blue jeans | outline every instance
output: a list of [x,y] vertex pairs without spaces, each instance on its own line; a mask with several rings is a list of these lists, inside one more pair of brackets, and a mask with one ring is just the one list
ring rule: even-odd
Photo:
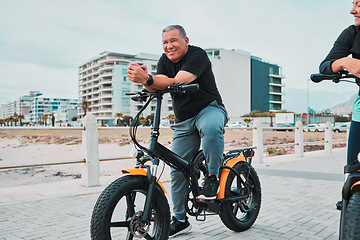
[[[214,100],[194,117],[173,125],[171,127],[173,131],[172,151],[188,161],[192,159],[200,149],[200,145],[202,142],[202,147],[209,169],[209,173],[213,175],[219,174],[219,169],[224,149],[224,138],[225,126],[227,122],[227,113],[225,108],[221,106]],[[185,202],[185,198],[188,188],[188,179],[179,171],[172,168],[171,171],[171,188],[174,216],[179,220],[184,220],[186,217]]]
[[348,138],[347,161],[347,165],[353,165],[357,163],[357,157],[360,151],[360,146],[359,142],[360,138],[360,122],[354,121],[352,121],[350,127],[349,135]]

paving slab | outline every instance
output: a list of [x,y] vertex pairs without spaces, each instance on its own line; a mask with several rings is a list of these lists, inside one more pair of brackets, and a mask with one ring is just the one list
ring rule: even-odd
[[[296,158],[292,155],[288,155],[264,158],[264,163],[257,163],[253,164],[259,176],[262,189],[262,204],[259,216],[253,227],[246,231],[237,233],[227,229],[222,223],[218,216],[209,216],[205,222],[199,222],[190,217],[190,221],[193,227],[192,232],[173,238],[177,240],[198,239],[259,239],[263,240],[272,239],[338,239],[339,213],[335,208],[335,204],[341,197],[341,189],[343,182],[343,166],[346,160],[346,149],[334,149],[332,154],[322,151],[306,153],[303,158]],[[98,196],[107,184],[114,180],[117,176],[101,177],[101,185],[97,187],[83,187],[81,180],[62,181],[5,188],[0,188],[0,240],[9,239],[90,239],[89,228],[92,209]],[[167,196],[171,205],[170,187],[168,170],[166,170],[162,179],[167,190]]]

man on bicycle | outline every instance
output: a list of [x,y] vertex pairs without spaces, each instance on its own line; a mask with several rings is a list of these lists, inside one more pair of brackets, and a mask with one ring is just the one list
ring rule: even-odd
[[[216,199],[219,186],[218,174],[224,149],[224,129],[227,122],[227,113],[218,90],[216,84],[210,61],[205,51],[198,47],[189,45],[189,40],[183,27],[179,25],[170,25],[163,30],[162,37],[162,41],[164,53],[160,58],[157,65],[157,74],[154,76],[149,75],[145,66],[140,66],[137,64],[131,64],[128,69],[128,76],[130,81],[143,84],[146,89],[151,92],[164,89],[176,83],[195,83],[199,84],[199,89],[197,92],[175,93],[171,94],[175,116],[175,124],[171,126],[173,133],[172,151],[189,161],[195,156],[199,149],[201,143],[209,170],[209,176],[206,177],[204,186],[200,194],[199,199]],[[186,218],[185,198],[188,188],[188,179],[179,171],[171,169],[171,190],[174,215],[172,219],[169,236],[172,237],[187,232],[191,230],[191,225]]]

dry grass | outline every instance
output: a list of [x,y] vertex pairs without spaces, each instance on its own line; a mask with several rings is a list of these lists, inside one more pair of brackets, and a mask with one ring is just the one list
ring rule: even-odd
[[[0,129],[0,135],[1,139],[19,139],[24,144],[40,143],[55,144],[77,144],[81,143],[82,134],[82,130],[75,130],[67,128],[61,129],[51,129],[46,128],[42,129]],[[240,129],[227,129],[225,135],[225,148],[238,148],[252,146],[252,130]],[[105,128],[98,131],[99,143],[117,143],[120,145],[125,145],[131,143],[128,128]],[[294,132],[263,131],[264,145],[272,145],[290,143],[294,143]],[[279,147],[273,147],[265,148],[265,152],[269,155],[289,154],[294,152],[294,146],[281,146]],[[324,133],[312,132],[304,132],[304,141],[309,142],[324,141]],[[172,129],[161,129],[159,140],[162,143],[170,146],[172,137]],[[148,142],[150,134],[150,128],[139,128],[137,134],[137,139],[142,142]],[[305,151],[314,151],[324,149],[324,144],[320,143],[316,144],[309,144],[305,146]],[[333,139],[336,140],[341,139],[346,140],[346,133],[333,133]],[[346,147],[345,142],[334,143],[334,147]]]

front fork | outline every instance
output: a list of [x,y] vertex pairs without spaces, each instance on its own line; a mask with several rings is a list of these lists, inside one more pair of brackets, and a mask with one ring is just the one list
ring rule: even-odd
[[154,190],[155,190],[156,178],[157,171],[158,165],[158,160],[157,158],[154,162],[154,164],[151,169],[151,171],[149,171],[150,170],[150,166],[148,166],[148,176],[147,177],[149,181],[149,183],[148,194],[147,194],[142,217],[142,221],[144,222],[148,222],[150,218],[150,213]]

